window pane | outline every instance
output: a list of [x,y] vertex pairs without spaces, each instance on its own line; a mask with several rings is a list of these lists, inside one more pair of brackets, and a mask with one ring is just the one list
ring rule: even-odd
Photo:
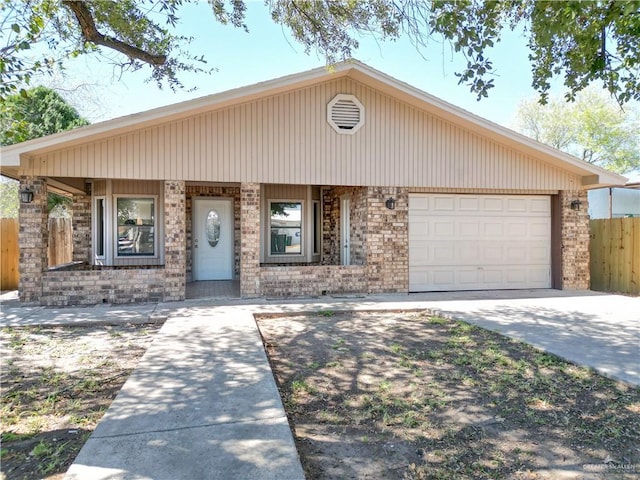
[[313,225],[314,230],[313,233],[313,254],[320,254],[321,238],[321,219],[320,202],[314,202],[313,207],[314,207],[313,214],[314,218]]
[[302,203],[271,202],[270,225],[271,243],[270,252],[275,255],[284,254],[301,254],[302,226]]
[[208,242],[211,247],[216,247],[219,241],[221,224],[219,214],[214,210],[210,210],[207,216],[206,223],[206,230],[207,238]]
[[119,256],[151,256],[155,254],[154,205],[154,199],[150,198],[117,198],[118,244],[118,248],[117,252]]
[[104,251],[105,239],[104,237],[105,233],[105,219],[104,215],[105,199],[98,199],[96,203],[96,249],[95,253],[97,257],[104,257],[105,253]]

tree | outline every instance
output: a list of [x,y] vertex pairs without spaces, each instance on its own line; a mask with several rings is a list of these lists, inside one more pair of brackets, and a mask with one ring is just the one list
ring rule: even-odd
[[[433,37],[444,38],[467,60],[467,67],[456,75],[480,98],[486,97],[493,84],[494,66],[489,56],[491,47],[498,42],[504,29],[523,28],[528,36],[534,88],[539,92],[541,103],[547,101],[551,78],[562,77],[568,90],[567,99],[573,100],[576,94],[590,84],[600,81],[621,105],[640,96],[640,1],[603,1],[457,0],[334,0],[330,1],[298,0],[265,0],[273,21],[290,29],[292,36],[309,50],[315,49],[330,63],[351,57],[358,47],[358,37],[374,34],[380,40],[392,40],[407,35],[419,50]],[[197,0],[129,0],[96,2],[63,0],[1,0],[0,7],[5,19],[0,26],[6,44],[0,47],[0,97],[28,82],[34,73],[49,69],[71,57],[108,51],[114,52],[121,57],[112,60],[124,68],[139,69],[146,65],[151,68],[151,77],[161,86],[165,80],[172,87],[181,86],[177,76],[180,71],[203,71],[204,58],[188,54],[184,49],[191,39],[171,33],[180,18],[180,6]],[[245,0],[210,0],[214,20],[245,29]],[[44,54],[30,62],[27,57],[31,47],[44,41],[48,44]]]
[[0,107],[0,145],[9,145],[82,126],[89,123],[54,90],[44,87],[38,87],[7,97]]
[[[0,145],[9,145],[67,130],[89,124],[86,120],[54,90],[44,87],[37,87],[8,97],[0,105]],[[0,177],[0,200],[1,214],[5,217],[17,218],[19,205],[18,196],[18,182]],[[48,197],[48,211],[58,211],[57,216],[69,216],[68,208],[71,203],[70,199],[61,195],[50,193]]]
[[19,209],[19,185],[16,181],[0,176],[0,218],[17,218]]
[[516,129],[534,139],[587,161],[615,172],[623,174],[640,168],[640,118],[637,111],[630,108],[625,112],[607,95],[590,87],[577,95],[574,103],[568,105],[562,98],[552,98],[547,105],[541,105],[533,99],[522,102],[519,106],[517,114]]

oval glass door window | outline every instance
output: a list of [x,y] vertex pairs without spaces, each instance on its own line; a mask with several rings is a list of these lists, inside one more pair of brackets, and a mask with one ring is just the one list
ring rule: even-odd
[[211,247],[216,247],[219,241],[220,237],[220,233],[221,223],[219,213],[215,210],[209,210],[206,221],[206,233],[208,242]]

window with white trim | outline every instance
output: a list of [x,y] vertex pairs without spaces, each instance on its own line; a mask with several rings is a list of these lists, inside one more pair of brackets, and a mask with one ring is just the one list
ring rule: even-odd
[[303,209],[303,202],[269,201],[269,240],[270,244],[269,249],[270,255],[302,255]]
[[116,232],[117,238],[116,257],[147,257],[156,255],[157,238],[155,221],[156,217],[156,197],[144,196],[129,197],[125,196],[116,196]]

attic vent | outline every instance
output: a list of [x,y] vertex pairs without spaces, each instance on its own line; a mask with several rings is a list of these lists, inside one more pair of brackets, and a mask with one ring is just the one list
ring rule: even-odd
[[355,96],[346,94],[338,94],[329,102],[327,110],[327,118],[328,122],[338,133],[345,134],[353,134],[364,124],[364,106],[359,102]]

